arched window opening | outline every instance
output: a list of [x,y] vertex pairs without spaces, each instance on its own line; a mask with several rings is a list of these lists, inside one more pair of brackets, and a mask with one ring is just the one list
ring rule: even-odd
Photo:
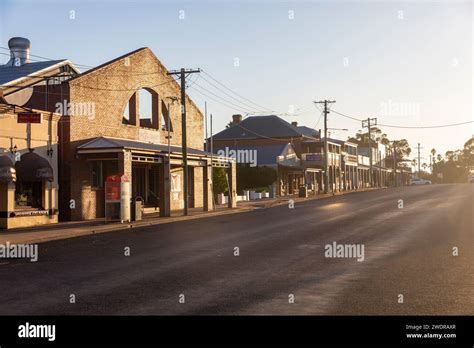
[[152,105],[153,103],[153,99],[152,95],[149,91],[144,89],[140,89],[138,93],[138,98],[140,127],[150,128],[154,128],[153,125],[153,114],[152,116],[153,109]]
[[144,128],[149,128],[158,130],[158,105],[159,95],[154,91],[147,88],[142,88],[133,94],[130,98],[128,102],[124,107],[122,121],[121,123],[135,126],[137,125]]
[[164,131],[168,131],[168,123],[169,125],[169,131],[172,132],[173,132],[173,127],[171,118],[170,111],[168,107],[170,105],[166,105],[162,100],[161,117],[161,125],[162,125],[161,129]]
[[125,124],[130,124],[130,112],[129,101],[126,105],[124,110],[123,113],[122,123]]
[[124,108],[122,118],[122,122],[123,124],[132,125],[136,125],[136,93],[134,93],[126,104]]

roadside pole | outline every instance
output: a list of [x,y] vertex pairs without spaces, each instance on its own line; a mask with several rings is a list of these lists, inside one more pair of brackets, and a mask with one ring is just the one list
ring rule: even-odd
[[[328,166],[329,168],[328,161],[328,154],[327,133],[327,116],[329,113],[328,106],[326,105],[337,102],[335,100],[331,101],[329,100],[325,100],[323,101],[316,101],[313,103],[320,104],[324,104],[324,112],[323,110],[324,116],[324,173],[325,171],[324,178],[324,193],[328,193],[329,179]],[[332,192],[334,190],[333,186],[331,184],[332,188]]]
[[170,71],[166,74],[171,75],[176,75],[180,76],[181,94],[181,103],[182,125],[182,151],[183,161],[184,183],[184,216],[188,215],[189,198],[188,185],[188,172],[187,149],[187,139],[186,132],[187,128],[186,121],[186,86],[185,81],[187,76],[193,73],[199,73],[200,69],[195,70],[182,68],[179,70]]
[[212,202],[213,204],[212,209],[214,212],[215,208],[215,200],[213,182],[213,117],[211,113],[210,116],[210,146],[211,152],[211,177],[210,181],[212,198]]
[[376,125],[377,123],[377,118],[367,118],[367,120],[363,120],[362,123],[362,128],[368,128],[368,134],[369,154],[369,161],[370,159],[369,166],[369,178],[370,186],[373,187],[373,180],[372,169],[373,163],[372,148],[371,144],[372,140],[371,135],[371,126]]

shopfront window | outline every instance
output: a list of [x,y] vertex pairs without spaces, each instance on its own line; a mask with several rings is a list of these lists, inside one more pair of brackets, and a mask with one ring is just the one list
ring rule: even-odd
[[104,181],[103,170],[103,162],[101,161],[93,161],[91,165],[91,186],[94,188],[102,188],[103,186]]
[[16,182],[15,201],[16,207],[21,208],[30,208],[43,209],[43,183],[38,181],[38,182]]

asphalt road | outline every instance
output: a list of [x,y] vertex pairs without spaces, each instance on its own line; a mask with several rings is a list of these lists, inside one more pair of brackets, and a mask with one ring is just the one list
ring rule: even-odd
[[[128,231],[88,236],[40,244],[38,263],[21,260],[0,260],[0,315],[101,314],[123,315],[193,314],[474,314],[474,232],[473,215],[474,185],[465,184],[394,188],[358,193],[299,203],[292,209],[285,205],[238,214],[167,224]],[[355,258],[325,258],[325,245],[334,243],[364,245],[364,261],[360,262]],[[70,304],[70,294],[75,294],[76,303]],[[453,257],[453,247],[458,247],[459,255]],[[125,256],[126,247],[130,247],[130,256]],[[180,294],[184,294],[184,303],[179,302]],[[235,256],[235,247],[239,247],[239,256]],[[403,295],[403,303],[399,303],[399,295]],[[404,200],[402,209],[399,200]]]

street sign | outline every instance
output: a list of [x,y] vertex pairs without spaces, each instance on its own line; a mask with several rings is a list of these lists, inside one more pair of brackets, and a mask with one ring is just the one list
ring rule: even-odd
[[307,161],[322,161],[323,159],[323,158],[322,154],[316,153],[306,153],[304,157],[306,158],[303,158]]
[[17,123],[41,123],[41,115],[40,113],[30,112],[19,112],[17,115]]

